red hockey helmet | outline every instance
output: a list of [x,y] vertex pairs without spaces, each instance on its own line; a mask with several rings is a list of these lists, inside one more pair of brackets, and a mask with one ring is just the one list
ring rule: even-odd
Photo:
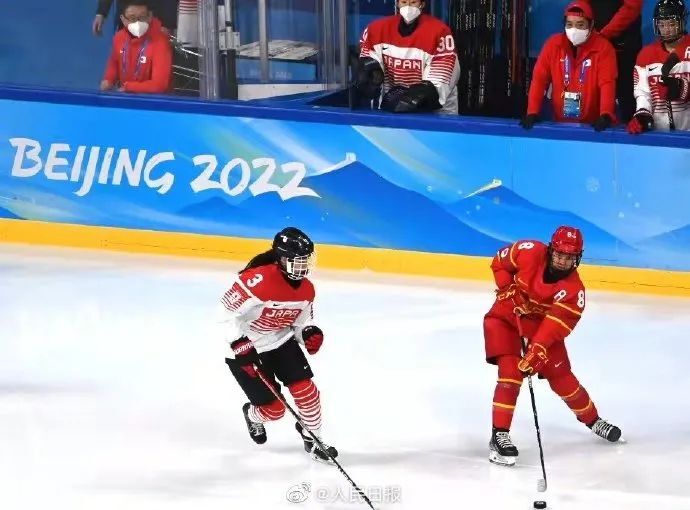
[[568,226],[560,226],[553,234],[551,238],[551,245],[554,251],[570,254],[581,254],[583,251],[583,239],[581,231],[576,228]]
[[584,241],[580,230],[576,228],[568,226],[560,226],[553,234],[548,247],[549,263],[551,271],[556,275],[562,277],[568,274],[578,267],[582,258]]

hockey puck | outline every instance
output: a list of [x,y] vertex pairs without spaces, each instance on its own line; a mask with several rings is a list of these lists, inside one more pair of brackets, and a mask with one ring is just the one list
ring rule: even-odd
[[546,501],[534,501],[533,506],[536,509],[545,509],[547,508],[547,504]]

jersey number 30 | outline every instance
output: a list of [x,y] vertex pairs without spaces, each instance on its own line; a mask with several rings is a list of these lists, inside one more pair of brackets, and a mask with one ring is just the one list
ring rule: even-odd
[[453,36],[449,34],[441,37],[439,41],[439,45],[437,49],[437,53],[449,52],[454,51],[455,47]]

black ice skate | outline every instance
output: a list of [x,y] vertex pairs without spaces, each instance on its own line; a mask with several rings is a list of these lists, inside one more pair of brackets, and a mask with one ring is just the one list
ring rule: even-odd
[[607,421],[597,417],[596,421],[587,426],[598,436],[611,442],[617,442],[621,437],[621,430],[616,426],[607,422]]
[[332,464],[331,457],[335,459],[338,455],[338,452],[335,447],[330,446],[321,440],[321,442],[326,449],[328,453],[324,452],[308,433],[304,432],[302,426],[297,422],[295,425],[297,431],[300,435],[304,443],[304,450],[309,453],[314,460]]
[[490,462],[501,465],[510,466],[515,465],[518,455],[518,450],[512,442],[508,430],[493,428],[492,431],[492,436],[489,445],[490,451],[489,458]]
[[243,404],[243,412],[246,423],[250,436],[255,443],[259,444],[263,444],[267,441],[267,437],[265,428],[262,422],[255,422],[250,419],[248,415],[248,411],[250,407],[250,402]]

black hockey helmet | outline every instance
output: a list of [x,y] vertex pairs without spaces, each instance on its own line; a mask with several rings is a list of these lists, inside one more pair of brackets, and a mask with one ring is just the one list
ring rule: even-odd
[[314,265],[314,245],[311,239],[302,231],[294,227],[287,227],[276,234],[274,238],[272,248],[281,270],[285,273],[288,278],[295,280],[300,280],[308,276]]
[[[685,33],[685,21],[688,13],[685,4],[683,0],[659,0],[654,8],[653,19],[654,33],[662,42],[672,42],[682,37]],[[660,21],[676,21],[678,27],[676,31],[670,35],[662,36],[659,27]]]

